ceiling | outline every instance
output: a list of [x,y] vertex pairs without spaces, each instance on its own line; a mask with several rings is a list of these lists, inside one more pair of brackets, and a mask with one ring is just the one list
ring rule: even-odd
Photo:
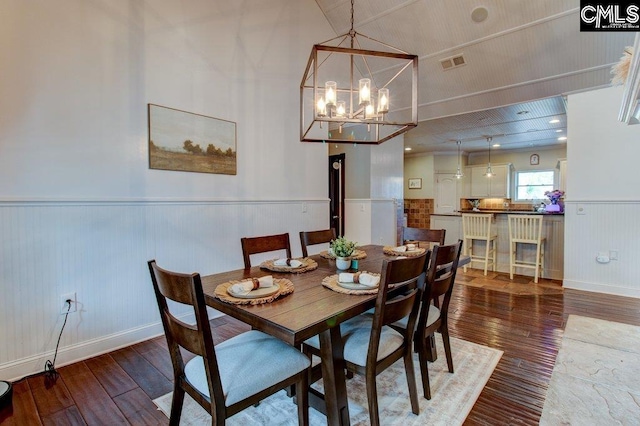
[[[487,136],[506,149],[564,145],[567,141],[559,141],[558,136],[566,136],[566,94],[608,86],[611,80],[611,68],[621,57],[625,47],[633,44],[635,32],[579,32],[579,0],[354,0],[354,28],[357,32],[419,56],[418,126],[405,134],[405,148],[411,147],[411,153],[456,151],[456,140],[462,140],[462,150],[470,152],[488,149]],[[347,33],[351,25],[351,0],[315,0],[338,36]],[[464,57],[464,64],[444,70],[441,61],[458,56]],[[409,107],[409,99],[395,99],[399,109]],[[561,120],[556,123],[548,123],[553,119]]]

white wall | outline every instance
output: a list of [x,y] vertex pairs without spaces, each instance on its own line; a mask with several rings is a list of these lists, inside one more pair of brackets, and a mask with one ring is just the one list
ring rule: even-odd
[[[0,3],[0,61],[3,67],[0,88],[0,228],[2,232],[0,271],[0,341],[10,343],[0,346],[0,377],[12,378],[43,369],[44,359],[51,355],[63,318],[59,314],[59,295],[76,290],[82,312],[71,315],[62,338],[59,365],[160,333],[159,320],[145,261],[155,257],[165,268],[210,273],[242,267],[240,236],[289,232],[295,252],[299,253],[298,230],[328,227],[326,145],[299,143],[299,83],[312,45],[334,35],[314,0],[294,2],[283,0],[244,2],[158,0],[150,3],[132,0],[76,0],[38,1],[8,0]],[[237,169],[236,176],[149,170],[148,164],[146,104],[152,103],[237,122]]]
[[[622,98],[622,87],[616,87],[592,91],[568,96],[568,109],[567,192],[565,222],[565,287],[608,293],[640,297],[640,245],[638,219],[640,212],[640,175],[637,171],[640,148],[640,125],[630,126],[616,121]],[[617,250],[620,258],[605,265],[595,261],[599,251],[608,254],[612,250]]]

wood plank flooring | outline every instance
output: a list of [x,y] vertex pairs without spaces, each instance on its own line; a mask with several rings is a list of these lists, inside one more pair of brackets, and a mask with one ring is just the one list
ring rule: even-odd
[[[538,425],[550,378],[568,315],[575,314],[636,325],[640,325],[640,300],[564,289],[558,281],[542,280],[536,285],[527,277],[518,276],[511,282],[507,274],[491,273],[485,278],[479,270],[469,269],[467,273],[459,271],[450,310],[450,330],[452,336],[503,350],[504,354],[466,421],[470,425]],[[151,400],[172,390],[172,367],[163,336],[81,362],[59,368],[60,378],[53,384],[46,384],[43,375],[14,383],[13,407],[0,410],[0,424],[5,425],[166,425],[169,420],[157,410]],[[226,316],[211,321],[216,331],[216,343],[249,329],[246,325]],[[437,339],[438,350],[442,351],[441,341]]]

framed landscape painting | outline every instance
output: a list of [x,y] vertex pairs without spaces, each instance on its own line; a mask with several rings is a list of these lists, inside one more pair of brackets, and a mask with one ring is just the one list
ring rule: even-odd
[[152,104],[148,104],[149,154],[149,169],[154,169],[236,175],[237,170],[236,151],[236,123],[229,121]]

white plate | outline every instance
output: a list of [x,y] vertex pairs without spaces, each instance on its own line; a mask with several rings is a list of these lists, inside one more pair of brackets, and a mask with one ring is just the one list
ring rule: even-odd
[[378,288],[377,284],[375,287],[368,286],[358,283],[352,283],[342,282],[338,281],[338,286],[349,289],[356,290],[371,290],[376,289]]
[[271,296],[279,291],[280,289],[279,285],[274,283],[271,287],[265,287],[250,291],[248,294],[238,294],[232,291],[232,285],[226,291],[232,296],[237,298],[246,299],[253,299]]

